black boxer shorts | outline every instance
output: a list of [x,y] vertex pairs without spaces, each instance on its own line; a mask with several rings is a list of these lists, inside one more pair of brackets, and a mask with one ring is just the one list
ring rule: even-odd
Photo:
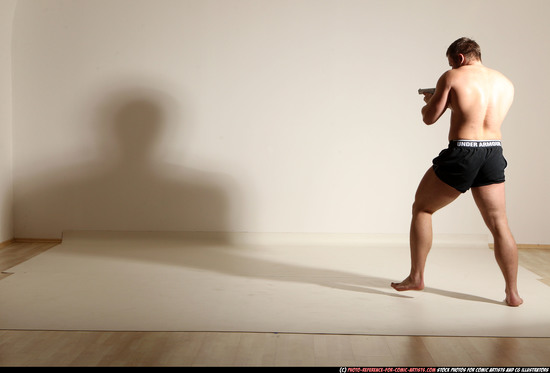
[[505,182],[504,168],[506,168],[507,162],[503,155],[503,149],[499,140],[454,140],[449,143],[448,148],[441,151],[437,158],[433,158],[433,168],[436,174],[442,181],[463,193],[467,191],[472,187],[476,187]]

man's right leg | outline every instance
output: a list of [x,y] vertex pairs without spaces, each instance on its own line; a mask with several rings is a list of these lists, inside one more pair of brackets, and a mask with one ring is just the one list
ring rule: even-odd
[[505,183],[499,183],[485,186],[472,188],[472,194],[486,224],[493,236],[495,248],[495,256],[498,264],[504,276],[506,286],[505,291],[507,304],[511,306],[519,306],[524,302],[519,295],[517,285],[518,259],[517,246],[508,225],[505,204]]
[[408,277],[400,283],[392,283],[391,285],[394,289],[399,291],[412,290],[422,290],[424,287],[424,269],[428,254],[431,248],[433,236],[432,229],[432,215],[438,210],[455,200],[461,193],[439,179],[431,167],[426,173],[421,182],[416,192],[411,223],[410,234],[411,269]]

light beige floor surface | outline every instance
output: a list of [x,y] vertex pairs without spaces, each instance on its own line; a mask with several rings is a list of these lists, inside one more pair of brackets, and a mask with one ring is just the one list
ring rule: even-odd
[[400,280],[408,273],[408,245],[379,242],[368,245],[348,242],[340,244],[333,240],[326,243],[270,242],[232,242],[195,239],[176,233],[118,232],[71,232],[64,235],[63,243],[7,271],[12,274],[0,282],[0,329],[47,330],[168,331],[213,331],[399,335],[550,337],[550,288],[538,280],[538,276],[522,267],[519,272],[520,291],[526,302],[521,308],[511,308],[503,305],[504,283],[491,251],[484,242],[475,242],[435,245],[429,257],[427,273],[427,289],[421,292],[396,293],[389,285],[391,281]]

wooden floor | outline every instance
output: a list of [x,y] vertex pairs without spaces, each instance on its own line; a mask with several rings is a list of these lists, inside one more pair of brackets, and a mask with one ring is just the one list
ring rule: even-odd
[[[393,367],[404,366],[441,367],[445,366],[464,367],[524,367],[529,366],[550,367],[550,338],[433,337],[303,334],[191,332],[107,332],[73,331],[30,331],[0,330],[0,366],[178,366],[318,366]],[[32,243],[15,243],[0,249],[0,271],[22,262],[54,246],[54,244]],[[521,265],[536,273],[550,286],[550,249],[521,249],[520,254]]]

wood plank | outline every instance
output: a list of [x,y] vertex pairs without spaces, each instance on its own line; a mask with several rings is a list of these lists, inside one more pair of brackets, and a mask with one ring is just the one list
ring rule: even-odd
[[56,246],[58,244],[52,243],[13,243],[0,249],[0,271],[5,271],[14,266],[24,262],[41,253],[50,249],[51,248]]
[[435,362],[430,353],[424,344],[423,337],[417,336],[394,336],[390,337],[385,337],[396,366],[421,366],[425,367],[430,366],[436,366]]
[[309,334],[277,334],[276,353],[274,366],[291,367],[300,367],[315,366],[315,355],[314,350],[313,335]]
[[395,366],[396,362],[387,343],[388,339],[382,336],[356,335],[350,335],[346,337],[349,339],[356,364],[356,366]]
[[318,334],[313,336],[313,342],[315,365],[318,366],[329,366],[333,365],[342,366],[357,366],[357,364],[354,356],[350,338],[346,335],[336,335]]
[[233,362],[235,366],[275,366],[276,353],[278,334],[274,333],[242,333],[236,353]]
[[234,359],[238,350],[241,334],[237,333],[211,332],[206,332],[204,335],[204,339],[192,364],[194,366],[212,366],[216,367],[234,364]]
[[11,244],[15,243],[15,239],[9,239],[11,240],[7,240],[3,242],[0,242],[0,249],[1,249],[8,246],[13,245]]
[[456,362],[461,362],[462,365],[472,366],[476,365],[469,351],[461,342],[462,338],[456,337],[422,337],[423,342],[433,359],[435,366],[441,367],[442,366],[451,366],[456,364]]

